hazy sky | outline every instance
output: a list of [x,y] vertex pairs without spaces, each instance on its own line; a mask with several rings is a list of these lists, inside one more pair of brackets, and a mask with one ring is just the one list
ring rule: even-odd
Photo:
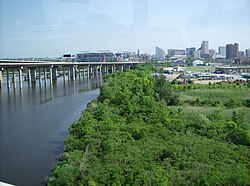
[[7,57],[46,57],[59,56],[64,53],[69,52],[75,53],[82,51],[110,50],[115,52],[120,51],[136,51],[138,48],[142,52],[153,54],[156,45],[166,50],[170,48],[184,49],[193,46],[198,48],[203,40],[209,40],[209,48],[218,50],[218,46],[222,46],[227,44],[236,42],[240,44],[240,51],[250,47],[250,0],[192,0],[188,1],[184,0],[0,0],[0,58]]

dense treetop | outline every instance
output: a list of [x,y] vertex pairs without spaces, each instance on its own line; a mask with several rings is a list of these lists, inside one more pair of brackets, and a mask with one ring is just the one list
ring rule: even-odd
[[[231,101],[233,106],[228,105],[230,98],[217,103],[207,102],[205,98],[184,99],[191,91],[202,90],[210,90],[209,85],[204,86],[170,83],[162,76],[152,76],[152,68],[140,66],[136,70],[113,74],[105,78],[105,84],[101,89],[99,98],[90,103],[80,119],[70,126],[70,135],[65,142],[65,151],[62,155],[59,162],[48,179],[48,185],[246,185],[250,184],[250,126],[247,114],[249,101],[243,99]],[[242,91],[250,91],[246,84],[242,86]],[[212,87],[217,90],[223,87]]]

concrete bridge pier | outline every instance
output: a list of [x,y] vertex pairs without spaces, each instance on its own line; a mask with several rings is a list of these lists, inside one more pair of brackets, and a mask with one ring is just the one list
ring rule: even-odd
[[111,68],[111,73],[114,73],[115,66],[113,64]]
[[0,89],[2,87],[3,81],[2,73],[2,69],[0,67]]
[[41,84],[41,68],[39,66],[38,70],[39,76],[39,84]]
[[105,65],[105,69],[104,72],[105,70],[105,75],[108,75],[109,74],[109,70],[108,66]]
[[87,79],[91,78],[90,77],[90,65],[88,65],[87,68]]
[[16,89],[16,79],[15,68],[11,69],[13,70],[13,75],[12,79],[13,83],[13,88]]
[[99,75],[102,76],[103,71],[102,73],[103,68],[102,70],[102,65],[100,65],[99,68]]
[[70,67],[70,78],[73,80],[75,80],[76,75],[75,74],[75,66],[71,66],[73,67]]
[[71,76],[70,73],[70,67],[68,67],[68,81],[69,81]]
[[98,66],[95,66],[94,69],[94,77],[97,77],[98,75]]
[[19,70],[19,88],[22,89],[22,66]]
[[93,77],[93,68],[94,67],[90,66],[90,77]]
[[27,76],[28,82],[30,85],[31,81],[31,71],[28,67],[27,70]]
[[80,81],[81,78],[81,67],[78,67],[78,75]]
[[65,67],[63,65],[63,81],[65,81]]
[[47,78],[46,67],[44,67],[44,83],[46,86],[47,82]]
[[124,65],[121,65],[121,72],[125,71],[124,70]]
[[83,65],[83,80],[85,77],[85,67]]
[[6,71],[7,79],[7,87],[9,90],[10,86],[10,82],[9,73],[9,69],[7,67]]
[[36,70],[37,69],[34,68],[30,69],[31,78],[31,82],[34,83],[36,83]]
[[57,79],[57,68],[55,67],[51,67],[52,69],[52,79],[56,81]]
[[49,71],[50,69],[50,84],[54,83],[53,82],[53,67],[50,67]]

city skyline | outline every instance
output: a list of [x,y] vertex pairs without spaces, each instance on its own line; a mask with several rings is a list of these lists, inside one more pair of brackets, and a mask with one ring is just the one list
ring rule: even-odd
[[9,57],[52,57],[59,56],[67,52],[75,53],[84,50],[94,51],[106,49],[113,51],[137,51],[138,48],[143,53],[154,54],[155,45],[165,50],[173,48],[180,49],[184,49],[188,47],[194,47],[199,48],[202,41],[209,41],[209,49],[218,49],[219,46],[225,46],[229,43],[239,43],[239,50],[244,51],[250,47],[250,11],[250,0],[241,0],[237,1],[229,0],[220,0],[215,2],[210,0],[185,2],[179,0],[175,2],[158,0],[123,0],[118,2],[113,0],[108,0],[104,2],[95,0],[56,0],[52,2],[47,0],[35,1],[28,0],[20,1],[12,1],[2,0],[0,4],[0,58]]

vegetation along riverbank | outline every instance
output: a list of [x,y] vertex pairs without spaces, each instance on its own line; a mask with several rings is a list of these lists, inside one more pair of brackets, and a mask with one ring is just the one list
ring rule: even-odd
[[250,93],[250,83],[218,84],[199,85],[193,84],[179,84],[175,81],[169,83],[163,76],[152,76],[153,68],[146,66],[138,66],[136,70],[113,74],[107,77],[98,98],[90,103],[80,119],[70,126],[70,135],[65,142],[65,150],[47,181],[47,185],[246,185],[250,184]]

